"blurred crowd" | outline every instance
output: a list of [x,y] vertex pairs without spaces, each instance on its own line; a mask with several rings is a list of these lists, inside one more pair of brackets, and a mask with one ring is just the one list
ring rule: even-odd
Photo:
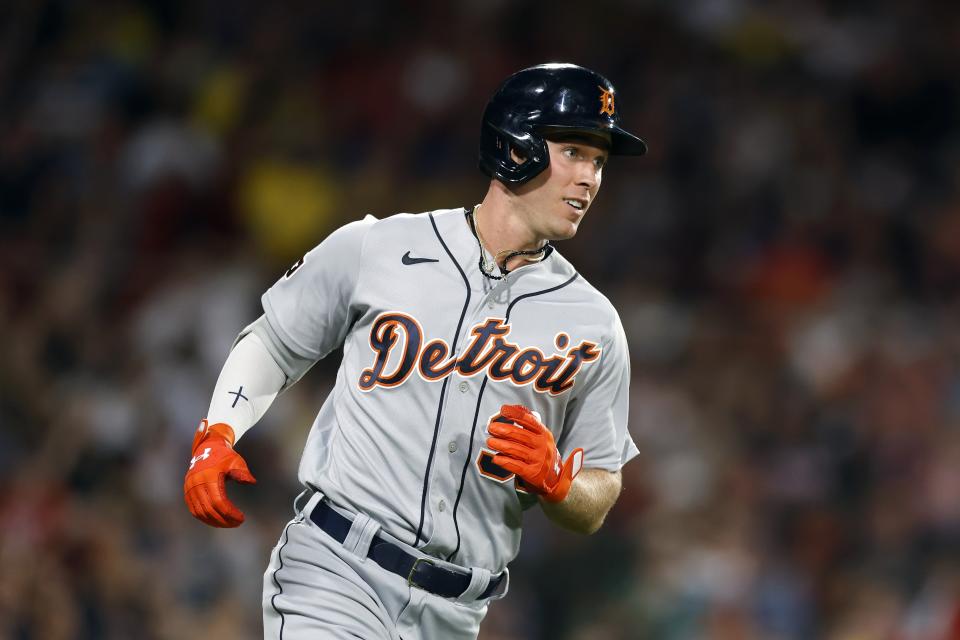
[[480,111],[499,81],[516,69],[551,60],[576,61],[613,79],[624,123],[647,140],[652,151],[642,159],[616,159],[578,237],[558,247],[618,306],[632,347],[631,429],[642,455],[624,469],[625,491],[601,532],[586,538],[562,532],[531,511],[508,597],[492,605],[481,639],[939,640],[960,636],[960,7],[950,2],[599,0],[589,5],[496,0],[328,3],[11,0],[0,10],[0,481],[0,639],[259,638],[261,575],[297,492],[296,466],[307,429],[334,379],[337,354],[318,364],[238,445],[260,484],[231,492],[248,517],[239,530],[213,531],[188,516],[180,488],[193,429],[205,412],[220,367],[238,331],[260,314],[259,296],[295,259],[339,225],[359,217],[473,204],[487,186],[475,166]]

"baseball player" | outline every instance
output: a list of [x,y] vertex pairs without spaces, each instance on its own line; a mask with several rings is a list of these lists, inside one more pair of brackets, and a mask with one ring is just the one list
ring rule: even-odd
[[490,601],[508,593],[508,565],[519,549],[523,511],[538,504],[555,524],[588,534],[599,527],[621,491],[620,467],[638,452],[627,430],[629,356],[617,311],[550,243],[572,237],[599,190],[603,168],[610,155],[642,155],[646,143],[621,128],[615,88],[602,75],[572,64],[546,64],[522,70],[508,78],[485,107],[480,138],[480,167],[492,180],[478,206],[358,220],[339,228],[288,270],[262,297],[264,314],[241,332],[217,381],[208,413],[195,435],[183,492],[192,515],[214,527],[237,527],[245,518],[226,496],[224,481],[256,482],[233,444],[262,416],[279,392],[296,382],[317,361],[342,344],[344,353],[333,389],[321,407],[306,441],[298,476],[305,489],[294,503],[295,515],[282,531],[263,579],[264,638],[475,638]]

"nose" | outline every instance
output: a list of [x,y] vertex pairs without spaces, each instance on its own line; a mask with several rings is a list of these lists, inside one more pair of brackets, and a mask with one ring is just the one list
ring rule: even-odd
[[581,186],[586,188],[591,192],[596,189],[599,182],[599,175],[593,163],[584,162],[580,164],[579,171],[576,177],[576,182],[577,186]]

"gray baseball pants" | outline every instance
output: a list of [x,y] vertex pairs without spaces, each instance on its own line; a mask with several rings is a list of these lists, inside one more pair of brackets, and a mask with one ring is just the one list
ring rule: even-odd
[[[366,556],[370,538],[362,535],[364,517],[355,518],[349,539],[352,549],[338,542],[321,529],[307,516],[322,496],[315,492],[306,504],[285,527],[272,553],[264,576],[263,601],[264,640],[301,640],[325,638],[343,638],[371,640],[392,640],[475,639],[491,598],[477,600],[473,598],[447,599],[409,585],[405,578],[384,569]],[[505,596],[505,590],[495,597]]]

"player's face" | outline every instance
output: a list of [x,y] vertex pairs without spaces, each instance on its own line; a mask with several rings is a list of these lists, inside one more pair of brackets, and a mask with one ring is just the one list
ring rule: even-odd
[[546,141],[550,155],[550,163],[546,170],[516,191],[520,212],[532,232],[540,239],[561,240],[573,237],[577,232],[580,222],[596,196],[602,180],[602,170],[609,156],[604,141],[579,135],[571,138]]

